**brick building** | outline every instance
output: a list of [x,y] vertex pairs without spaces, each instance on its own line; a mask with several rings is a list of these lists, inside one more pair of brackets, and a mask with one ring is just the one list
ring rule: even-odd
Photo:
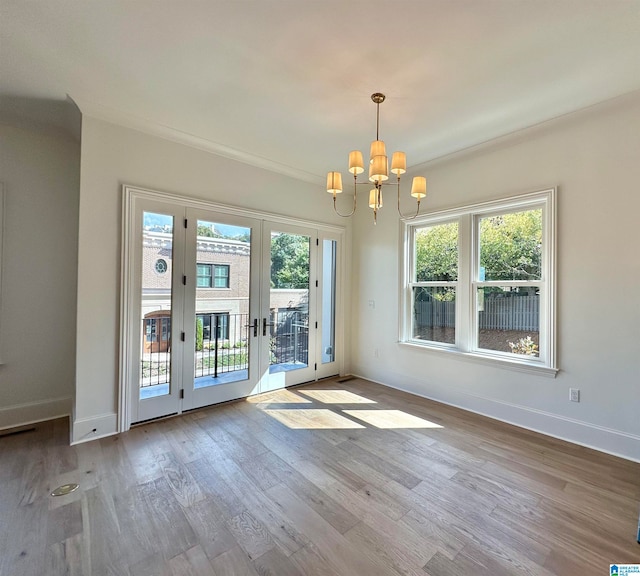
[[[237,342],[244,338],[243,328],[248,313],[249,297],[250,244],[239,240],[203,237],[198,237],[197,244],[196,285],[196,314],[203,327],[204,340],[213,340],[217,334],[219,339]],[[168,350],[170,339],[171,280],[172,276],[172,237],[170,233],[150,231],[145,231],[143,237],[142,312],[144,352]]]
[[[249,322],[250,243],[238,240],[199,236],[197,240],[196,275],[196,316],[203,325],[203,340],[214,340],[217,334],[219,340],[227,341],[233,344],[246,338],[245,327]],[[144,352],[163,352],[168,350],[170,341],[172,257],[172,236],[169,232],[144,231],[143,238],[142,309],[141,307]],[[302,312],[306,318],[307,308],[307,290],[295,289],[272,289],[270,291],[270,304],[271,320],[281,321],[284,313],[294,310]]]

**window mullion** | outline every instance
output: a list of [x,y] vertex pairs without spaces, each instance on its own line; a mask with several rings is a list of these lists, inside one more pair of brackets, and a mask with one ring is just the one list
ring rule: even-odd
[[456,316],[457,320],[456,333],[456,346],[463,351],[469,351],[472,345],[473,325],[473,303],[471,282],[472,276],[472,252],[473,248],[472,235],[472,216],[467,214],[461,216],[459,220],[459,263]]

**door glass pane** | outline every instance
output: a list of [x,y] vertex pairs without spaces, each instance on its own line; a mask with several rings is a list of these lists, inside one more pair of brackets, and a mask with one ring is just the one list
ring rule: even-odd
[[271,232],[271,268],[270,272],[271,286],[270,292],[269,347],[270,373],[300,369],[308,367],[309,303],[310,236],[279,232]]
[[478,289],[477,298],[478,328],[478,348],[514,354],[519,354],[531,359],[539,357],[539,287],[508,287],[483,287]]
[[248,379],[249,349],[249,302],[251,239],[251,230],[245,227],[198,220],[197,225],[197,245],[195,269],[197,273],[195,311],[195,326],[196,332],[194,357],[195,367],[195,389]]
[[140,399],[170,394],[171,360],[171,344],[172,262],[172,250],[174,225],[172,216],[143,211],[141,297],[141,346]]
[[337,244],[336,240],[330,240],[324,239],[323,244],[322,283],[322,332],[321,336],[322,342],[322,350],[321,361],[323,364],[335,361],[335,319],[336,297],[336,266]]

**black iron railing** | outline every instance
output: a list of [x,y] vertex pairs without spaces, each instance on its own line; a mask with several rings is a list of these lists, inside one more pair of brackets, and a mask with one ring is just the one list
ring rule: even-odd
[[[249,318],[248,314],[200,313],[196,317],[196,338],[194,356],[195,378],[211,376],[215,378],[222,374],[247,369],[249,357]],[[270,315],[270,364],[308,364],[309,316],[305,310],[273,309]],[[166,330],[166,340],[160,342],[147,335],[160,334],[161,319],[147,318],[144,322],[144,344],[142,356],[140,386],[145,387],[170,383],[171,363],[171,351],[170,330]]]
[[[201,323],[201,327],[196,327],[195,377],[209,376],[218,377],[220,374],[247,369],[249,352],[248,345],[249,316],[245,314],[225,314],[214,313],[210,314],[198,314],[196,323]],[[202,334],[201,340],[198,335]]]
[[271,311],[271,319],[270,364],[308,364],[309,316],[307,310],[275,309]]

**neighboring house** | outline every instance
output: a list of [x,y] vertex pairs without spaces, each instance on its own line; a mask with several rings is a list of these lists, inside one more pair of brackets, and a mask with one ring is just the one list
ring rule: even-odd
[[[199,236],[197,242],[196,273],[196,316],[203,325],[203,340],[214,340],[217,332],[218,339],[233,343],[241,341],[246,337],[244,329],[249,322],[250,243],[239,240]],[[171,233],[146,230],[143,235],[142,299],[141,314],[144,352],[163,352],[168,350],[170,344],[172,257],[172,237]],[[271,314],[281,319],[284,312],[292,310],[306,312],[306,290],[294,289],[270,289]]]
[[[197,246],[196,285],[196,313],[203,326],[203,336],[205,340],[215,339],[215,326],[218,325],[218,339],[238,341],[243,339],[242,328],[246,322],[242,318],[248,314],[249,304],[250,245],[246,242],[230,239],[198,237]],[[168,350],[170,339],[170,324],[172,261],[172,235],[166,232],[144,231],[143,241],[142,305],[141,309],[144,352],[161,352]]]

